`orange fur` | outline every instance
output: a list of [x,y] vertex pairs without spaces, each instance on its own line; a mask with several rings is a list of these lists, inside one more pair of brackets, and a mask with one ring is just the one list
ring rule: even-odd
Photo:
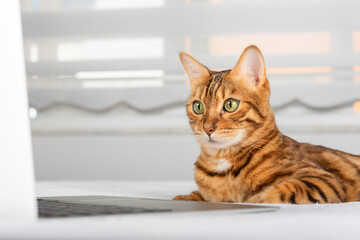
[[[300,143],[280,133],[276,125],[272,109],[269,103],[270,89],[269,82],[266,76],[265,64],[260,50],[254,46],[249,46],[244,52],[236,65],[232,70],[218,71],[209,70],[190,56],[184,53],[180,53],[180,58],[191,81],[191,94],[188,101],[187,110],[189,121],[195,136],[201,146],[201,152],[195,164],[195,180],[200,190],[187,195],[179,195],[173,199],[177,200],[186,200],[220,202],[275,203],[290,203],[294,204],[317,203],[334,203],[354,201],[360,200],[360,156],[305,143]],[[224,102],[229,98],[239,100],[239,105],[235,112],[228,112],[224,110]],[[193,101],[200,101],[204,106],[204,113],[196,114],[193,109]]]

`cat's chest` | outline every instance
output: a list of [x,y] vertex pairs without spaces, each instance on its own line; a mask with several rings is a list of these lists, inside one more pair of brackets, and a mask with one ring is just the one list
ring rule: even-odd
[[212,164],[211,165],[212,170],[219,173],[224,173],[228,171],[232,166],[232,165],[229,160],[222,158],[224,159],[220,159]]
[[229,160],[225,159],[219,159],[215,161],[200,162],[195,170],[195,179],[198,185],[200,192],[207,201],[213,201],[217,202],[221,201],[230,202],[237,202],[241,201],[241,197],[239,194],[239,184],[236,184],[234,180],[235,180],[230,171],[233,166]]

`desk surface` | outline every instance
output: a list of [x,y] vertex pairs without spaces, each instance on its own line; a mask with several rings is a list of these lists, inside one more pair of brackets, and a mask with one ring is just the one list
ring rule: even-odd
[[[280,211],[267,213],[217,214],[199,214],[195,213],[144,215],[133,215],[97,218],[43,220],[33,223],[0,221],[0,239],[168,239],[285,239],[358,239],[360,226],[360,202],[342,204],[286,205],[276,205],[281,207]],[[193,182],[131,181],[132,182],[118,181],[62,181],[60,182],[38,182],[36,186],[37,196],[41,197],[48,196],[95,195],[108,195],[171,199],[174,195],[187,193],[197,188]]]

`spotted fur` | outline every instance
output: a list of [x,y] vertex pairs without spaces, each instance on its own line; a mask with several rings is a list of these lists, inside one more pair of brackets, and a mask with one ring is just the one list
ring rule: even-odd
[[[360,156],[306,143],[300,143],[280,133],[276,125],[272,109],[269,103],[270,89],[268,80],[266,76],[265,64],[260,50],[254,46],[248,46],[233,69],[222,71],[211,71],[190,56],[184,53],[180,53],[180,58],[191,81],[191,94],[188,101],[187,110],[189,121],[195,136],[201,146],[201,152],[195,164],[195,180],[198,186],[199,190],[188,195],[175,196],[174,200],[186,200],[220,202],[273,203],[305,204],[322,203],[336,203],[360,200]],[[237,110],[231,113],[224,111],[223,103],[230,97],[239,101],[239,106]],[[203,103],[205,109],[203,114],[194,114],[192,107],[194,100]],[[209,135],[204,132],[204,128],[211,128],[215,130]]]

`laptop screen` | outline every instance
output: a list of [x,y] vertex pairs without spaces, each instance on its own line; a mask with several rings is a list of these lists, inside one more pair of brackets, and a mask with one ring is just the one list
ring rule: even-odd
[[36,212],[34,184],[34,178],[28,107],[23,50],[19,1],[0,1],[0,27],[2,30],[0,34],[0,73],[2,85],[0,89],[0,165],[0,190],[1,194],[0,203],[0,217],[7,220],[12,219],[35,219],[37,215]]

